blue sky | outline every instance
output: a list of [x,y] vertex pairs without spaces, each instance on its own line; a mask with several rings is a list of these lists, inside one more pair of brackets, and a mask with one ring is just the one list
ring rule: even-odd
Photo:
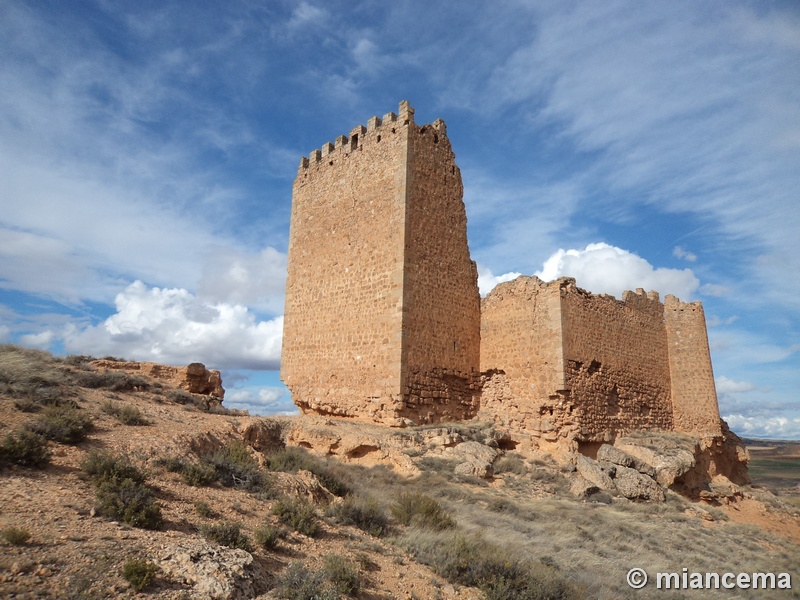
[[301,156],[408,99],[420,124],[444,118],[464,181],[471,251],[480,268],[482,290],[515,274],[570,275],[590,291],[615,293],[637,286],[704,302],[722,414],[739,434],[800,439],[800,77],[800,3],[786,2],[458,2],[365,1],[81,2],[40,3],[0,1],[0,340],[62,353],[85,353],[182,364],[197,360],[223,370],[228,404],[260,413],[293,410],[278,376],[291,185]]

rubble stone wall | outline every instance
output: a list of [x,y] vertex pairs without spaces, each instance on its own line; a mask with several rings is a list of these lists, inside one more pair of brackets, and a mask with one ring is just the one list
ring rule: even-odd
[[561,287],[562,317],[566,385],[571,402],[580,410],[579,419],[582,437],[587,441],[608,441],[621,432],[652,429],[671,430],[673,426],[668,348],[663,322],[664,308],[655,291],[646,296],[643,290],[625,292],[622,302],[609,295],[593,295],[580,289],[571,281]]
[[703,308],[700,302],[684,303],[669,294],[665,300],[665,326],[669,349],[669,365],[672,384],[672,402],[674,413],[674,424],[676,430],[713,435],[721,435],[722,431]]

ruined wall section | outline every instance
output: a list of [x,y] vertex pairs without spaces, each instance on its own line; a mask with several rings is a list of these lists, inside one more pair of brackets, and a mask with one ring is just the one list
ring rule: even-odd
[[470,257],[467,239],[467,221],[461,176],[442,119],[430,125],[410,126],[407,186],[403,316],[403,382],[405,405],[402,415],[416,423],[472,419],[478,408],[480,345],[480,299],[477,282],[477,267]]
[[612,296],[591,294],[577,287],[573,280],[567,285],[561,285],[561,293],[566,386],[569,390],[569,396],[578,411],[581,441],[610,441],[618,434],[635,430],[660,429],[670,431],[673,427],[670,374],[667,341],[663,323],[664,308],[655,291],[645,295],[644,290],[626,291],[621,302]]
[[281,375],[300,410],[393,423],[401,398],[402,304],[407,156],[409,128],[413,126],[413,114],[387,114],[382,120],[374,116],[367,125],[354,128],[349,137],[343,135],[302,159],[293,188]]
[[672,383],[672,402],[674,413],[675,430],[700,433],[711,435],[722,435],[721,425],[703,308],[700,302],[684,303],[669,294],[665,300],[665,326],[669,352],[669,365]]
[[561,430],[569,419],[569,412],[562,402],[565,385],[562,340],[561,301],[559,283],[548,284],[535,277],[521,276],[512,281],[499,284],[481,301],[481,368],[483,379],[480,416],[508,426],[546,435]]

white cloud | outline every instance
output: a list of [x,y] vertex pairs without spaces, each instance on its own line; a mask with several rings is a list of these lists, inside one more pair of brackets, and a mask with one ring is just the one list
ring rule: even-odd
[[34,334],[28,334],[20,336],[19,343],[23,346],[45,350],[49,349],[55,337],[54,331],[47,330]]
[[720,376],[715,379],[716,389],[719,394],[740,393],[749,392],[756,389],[754,385],[747,381],[737,381],[724,376]]
[[287,388],[267,387],[256,388],[246,387],[226,392],[224,404],[227,408],[234,408],[247,411],[252,415],[287,414],[295,414],[299,411],[292,402]]
[[719,284],[704,284],[699,288],[699,292],[704,296],[721,297],[729,295],[731,293],[731,289],[729,287]]
[[750,417],[739,414],[724,415],[723,417],[733,431],[741,436],[748,437],[778,439],[800,439],[800,418],[780,417]]
[[574,277],[579,286],[595,293],[606,293],[621,297],[623,291],[641,288],[658,291],[662,298],[667,294],[672,294],[685,301],[690,300],[700,283],[690,269],[681,270],[665,268],[655,268],[644,259],[632,253],[605,243],[588,244],[583,250],[558,250],[545,261],[541,270],[535,274],[547,282],[563,276]]
[[283,316],[267,321],[257,321],[254,315],[243,305],[205,302],[183,289],[148,288],[138,280],[116,296],[116,313],[98,325],[80,329],[73,325],[67,327],[63,335],[65,347],[69,352],[99,355],[107,354],[135,359],[180,365],[200,360],[211,368],[277,369],[279,364],[283,322]]
[[494,287],[500,283],[510,281],[520,276],[522,273],[515,272],[511,272],[496,276],[487,268],[478,266],[478,282],[479,292],[482,297],[486,296]]
[[693,253],[685,250],[680,246],[676,246],[673,250],[673,255],[677,258],[685,260],[689,262],[696,262],[697,256]]
[[212,246],[208,251],[197,291],[204,300],[227,303],[240,304],[273,313],[282,313],[286,274],[286,255],[269,246],[257,254],[248,254],[228,247]]

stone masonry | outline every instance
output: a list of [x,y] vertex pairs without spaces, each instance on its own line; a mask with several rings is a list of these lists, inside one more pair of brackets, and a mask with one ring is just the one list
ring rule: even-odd
[[656,292],[625,291],[622,302],[611,296],[591,294],[577,287],[573,278],[562,278],[547,284],[535,277],[523,277],[498,285],[482,302],[481,363],[484,378],[480,414],[510,427],[540,434],[549,442],[570,438],[589,443],[612,441],[619,434],[637,430],[659,429],[718,435],[722,434],[702,306],[699,302],[687,304],[670,295],[662,305]]
[[476,266],[469,254],[461,177],[442,119],[421,127],[415,124],[413,107],[402,101],[398,112],[375,118],[302,158],[293,191],[281,376],[302,412],[347,417],[397,426],[485,417],[553,443],[565,438],[589,444],[612,440],[619,434],[638,429],[660,429],[719,435],[721,430],[703,311],[699,302],[688,304],[668,295],[662,304],[656,292],[625,292],[623,300],[585,292],[567,277],[548,284],[530,276],[499,285],[481,302],[478,294]]
[[398,116],[393,113],[371,120],[302,159],[293,190],[281,376],[291,391],[293,400],[305,412],[343,416],[395,425],[471,418],[477,410],[480,316],[476,265],[470,258],[466,234],[466,217],[461,176],[442,120],[420,127],[414,123],[414,112],[408,102],[401,103]]

